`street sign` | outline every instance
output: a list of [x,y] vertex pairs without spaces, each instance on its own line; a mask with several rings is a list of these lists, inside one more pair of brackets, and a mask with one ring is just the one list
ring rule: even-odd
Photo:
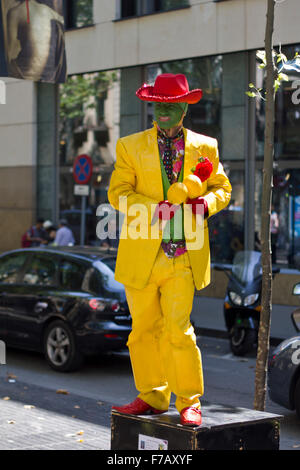
[[87,155],[84,154],[77,156],[74,162],[73,167],[73,176],[76,183],[84,185],[88,183],[92,177],[93,167],[92,158]]
[[77,184],[75,184],[74,187],[74,195],[83,196],[88,196],[89,194],[89,185]]
[[88,184],[92,176],[93,170],[93,165],[91,157],[85,154],[83,154],[76,157],[73,166],[73,177],[77,185],[74,186],[74,194],[81,196],[81,216],[80,239],[80,244],[84,246],[85,238],[85,221],[86,203],[86,199],[89,194],[89,188]]

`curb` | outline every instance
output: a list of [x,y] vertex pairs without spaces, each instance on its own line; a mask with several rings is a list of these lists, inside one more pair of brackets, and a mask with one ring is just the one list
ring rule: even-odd
[[[196,335],[212,337],[223,339],[229,339],[229,334],[227,331],[214,329],[197,327],[194,327],[195,333]],[[284,338],[271,337],[270,340],[270,344],[271,346],[275,346],[279,345],[283,340],[284,342]]]

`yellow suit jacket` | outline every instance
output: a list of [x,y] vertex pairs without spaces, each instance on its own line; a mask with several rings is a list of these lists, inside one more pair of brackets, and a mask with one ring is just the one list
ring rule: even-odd
[[[126,214],[121,233],[116,265],[115,276],[116,280],[128,286],[136,288],[143,288],[147,283],[156,257],[161,244],[162,232],[151,225],[153,212],[158,202],[164,200],[159,151],[157,140],[157,129],[155,124],[153,128],[121,138],[117,141],[116,151],[117,155],[115,168],[112,174],[108,194],[109,203],[116,209]],[[184,164],[184,178],[192,173],[191,169],[196,165],[200,156],[208,157],[213,165],[213,171],[208,180],[204,183],[205,187],[204,197],[208,204],[209,217],[226,207],[229,202],[232,188],[219,160],[217,141],[212,138],[193,132],[184,128],[185,149]],[[199,247],[192,244],[187,244],[189,258],[193,274],[195,286],[199,291],[210,283],[210,252],[207,219],[202,224],[202,238]],[[191,226],[187,221],[187,217],[191,212],[189,205],[184,205],[189,209],[184,214],[184,227]],[[136,207],[140,210],[141,217],[137,217]],[[195,227],[195,219],[193,225],[192,231]],[[140,229],[140,236],[136,233]],[[189,234],[185,233],[186,240]]]

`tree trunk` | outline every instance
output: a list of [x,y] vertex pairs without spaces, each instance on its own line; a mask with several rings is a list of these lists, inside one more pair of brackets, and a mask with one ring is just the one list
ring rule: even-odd
[[272,304],[272,264],[271,255],[270,222],[273,176],[274,127],[275,96],[274,83],[276,70],[272,53],[273,45],[272,41],[273,37],[275,0],[268,0],[266,31],[265,33],[266,69],[266,102],[265,125],[264,159],[263,178],[262,204],[261,213],[261,243],[263,276],[262,281],[262,306],[259,329],[255,381],[255,390],[254,409],[262,411],[265,409],[269,347]]

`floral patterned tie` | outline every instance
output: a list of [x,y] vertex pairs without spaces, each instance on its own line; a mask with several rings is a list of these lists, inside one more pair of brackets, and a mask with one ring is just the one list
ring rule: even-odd
[[166,144],[165,150],[163,156],[163,162],[165,169],[167,175],[170,183],[172,183],[173,162],[171,147],[171,139],[167,138],[165,141],[165,146]]

